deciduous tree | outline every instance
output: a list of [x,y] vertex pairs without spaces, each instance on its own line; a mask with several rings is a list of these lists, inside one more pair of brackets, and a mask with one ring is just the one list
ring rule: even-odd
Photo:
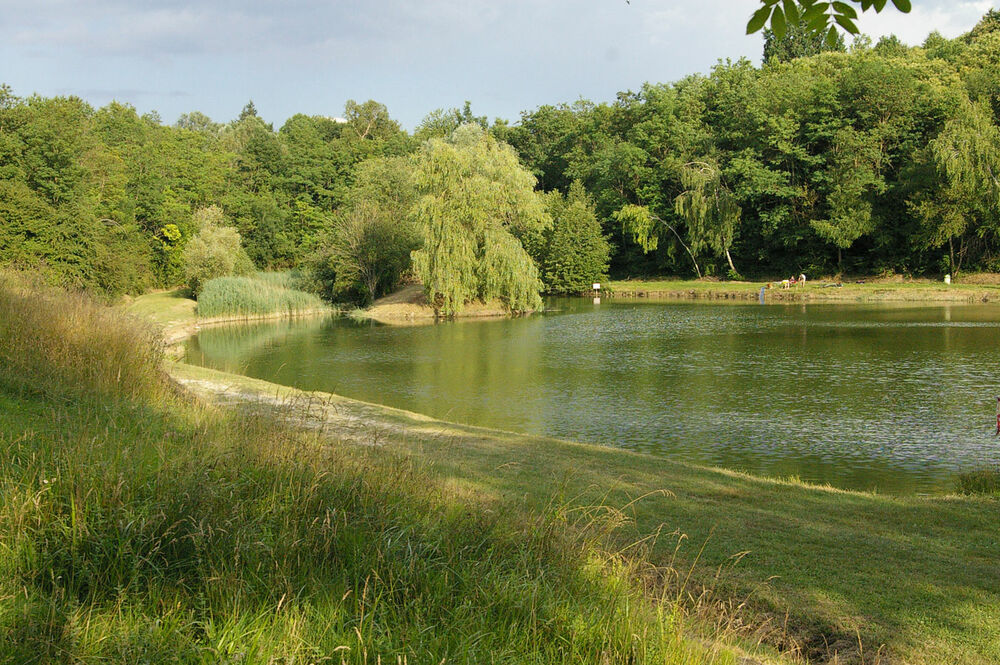
[[597,219],[592,202],[580,182],[576,180],[565,197],[556,191],[547,196],[548,211],[553,221],[552,229],[546,234],[546,244],[542,266],[542,276],[546,291],[552,293],[569,294],[578,293],[590,288],[592,283],[603,281],[607,274],[610,256],[610,245],[603,235],[600,223]]
[[536,179],[519,164],[516,154],[477,126],[466,125],[455,131],[450,141],[433,139],[425,143],[416,160],[415,181],[420,198],[413,212],[423,235],[423,247],[413,253],[414,270],[423,283],[427,298],[437,312],[446,315],[458,314],[469,300],[497,298],[511,312],[522,312],[539,308],[542,285],[536,266],[522,243],[542,238],[551,221],[534,189]]

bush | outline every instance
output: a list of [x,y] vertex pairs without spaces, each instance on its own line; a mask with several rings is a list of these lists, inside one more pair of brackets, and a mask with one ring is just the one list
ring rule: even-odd
[[253,276],[233,277],[219,277],[205,282],[198,298],[197,313],[199,317],[214,317],[227,316],[244,317],[263,316],[280,313],[292,315],[325,307],[320,297],[285,286],[296,283],[296,278],[289,273],[257,273]]
[[214,206],[195,214],[204,225],[189,242],[184,252],[186,281],[194,297],[198,298],[205,283],[217,277],[247,274],[253,270],[253,264],[242,247],[240,236],[236,229],[221,224],[224,220],[220,209]]

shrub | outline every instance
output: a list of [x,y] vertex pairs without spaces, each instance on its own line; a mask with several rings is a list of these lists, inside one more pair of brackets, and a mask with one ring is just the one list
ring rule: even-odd
[[189,242],[184,252],[186,281],[195,297],[199,297],[204,284],[213,278],[231,275],[243,275],[252,271],[253,264],[242,247],[240,235],[235,228],[221,225],[223,219],[220,210],[213,205],[195,217],[201,219],[203,226]]

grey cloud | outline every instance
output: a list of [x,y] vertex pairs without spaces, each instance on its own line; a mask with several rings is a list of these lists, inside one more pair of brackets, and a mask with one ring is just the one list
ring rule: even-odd
[[359,2],[336,3],[301,0],[285,3],[239,2],[124,2],[120,0],[97,0],[86,4],[52,1],[26,6],[8,2],[0,3],[4,16],[0,25],[13,43],[25,46],[59,44],[89,55],[121,55],[148,57],[211,54],[216,55],[297,51],[364,44],[370,48],[380,42],[413,41],[448,32],[463,33],[482,31],[499,20],[518,3],[502,10],[493,3],[455,0]]

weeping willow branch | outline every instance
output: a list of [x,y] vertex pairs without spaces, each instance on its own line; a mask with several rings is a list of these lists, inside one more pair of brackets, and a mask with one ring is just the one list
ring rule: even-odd
[[666,228],[673,233],[677,240],[690,256],[698,278],[703,277],[693,251],[684,241],[674,226],[661,218],[652,214],[647,207],[629,204],[625,206],[613,215],[616,220],[622,223],[624,232],[632,235],[633,239],[642,247],[644,252],[654,251],[658,246],[660,227]]
[[730,250],[741,219],[742,211],[733,194],[722,180],[721,173],[717,166],[706,162],[688,162],[682,169],[681,178],[685,191],[675,199],[675,212],[686,220],[693,250],[697,251],[707,246],[719,254],[724,254],[733,273],[738,274],[731,256]]

